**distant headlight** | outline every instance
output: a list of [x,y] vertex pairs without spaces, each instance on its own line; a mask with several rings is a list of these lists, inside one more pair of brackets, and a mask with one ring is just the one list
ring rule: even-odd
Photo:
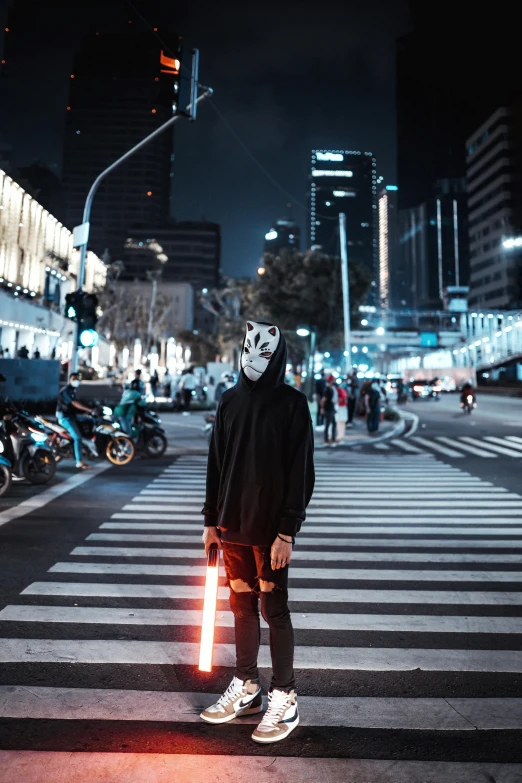
[[0,454],[4,452],[4,445],[2,441],[0,439]]
[[113,412],[112,408],[105,406],[103,406],[102,411],[103,415],[106,416],[112,416]]

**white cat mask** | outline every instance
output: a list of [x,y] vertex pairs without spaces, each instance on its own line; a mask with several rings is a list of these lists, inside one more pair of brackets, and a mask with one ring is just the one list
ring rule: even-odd
[[273,325],[260,323],[249,321],[246,326],[246,334],[241,357],[241,366],[247,378],[251,381],[257,381],[265,371],[273,354],[274,354],[279,344],[280,338],[280,333],[279,328]]

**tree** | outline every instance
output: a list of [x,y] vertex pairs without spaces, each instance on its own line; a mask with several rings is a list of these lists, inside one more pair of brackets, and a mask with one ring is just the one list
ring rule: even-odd
[[217,339],[220,353],[227,356],[233,366],[237,366],[239,349],[242,342],[245,328],[245,320],[253,317],[255,289],[255,282],[249,279],[239,279],[225,278],[223,288],[210,290],[200,298],[204,308],[216,316],[218,324]]
[[168,317],[172,308],[170,297],[159,292],[153,301],[153,284],[140,281],[121,281],[120,276],[124,265],[120,262],[116,262],[108,268],[107,280],[105,288],[97,292],[100,308],[102,312],[98,322],[101,332],[108,336],[120,351],[125,347],[131,348],[135,340],[139,339],[145,352],[149,351],[152,343],[163,337],[168,324]]
[[[265,254],[263,264],[266,271],[258,280],[250,306],[257,316],[280,325],[294,343],[292,337],[298,325],[306,325],[317,330],[318,348],[341,348],[343,344],[343,316],[341,266],[339,258],[329,256],[316,251],[301,252],[285,251],[277,256]],[[353,260],[349,265],[351,320],[356,321],[359,315],[358,307],[365,299],[371,285],[371,274],[363,264]]]
[[190,364],[204,366],[209,362],[216,361],[216,357],[219,353],[219,347],[215,336],[187,330],[181,332],[177,335],[177,339],[190,349],[191,353]]

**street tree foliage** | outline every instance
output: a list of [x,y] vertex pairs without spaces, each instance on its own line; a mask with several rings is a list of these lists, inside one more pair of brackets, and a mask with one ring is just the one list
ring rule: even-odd
[[[284,251],[278,256],[265,254],[262,263],[266,271],[258,279],[252,303],[253,313],[279,325],[289,336],[295,334],[295,329],[302,325],[315,328],[317,332],[317,344],[319,349],[341,348],[343,344],[343,314],[341,268],[340,259],[315,251],[300,252]],[[352,260],[349,264],[349,274],[351,321],[355,327],[359,318],[358,308],[365,300],[371,286],[371,272],[360,262]]]
[[122,350],[125,346],[130,347],[136,339],[140,340],[144,350],[147,354],[151,346],[164,336],[168,325],[168,318],[173,305],[170,297],[158,291],[151,319],[150,315],[152,295],[152,287],[150,283],[137,280],[131,281],[121,281],[120,276],[124,266],[117,262],[109,266],[105,288],[97,292],[101,314],[98,323],[101,332],[114,342],[118,350]]
[[201,297],[201,302],[204,308],[215,316],[217,320],[217,342],[220,355],[227,356],[233,366],[237,366],[238,360],[238,351],[243,339],[245,328],[245,319],[255,317],[251,314],[256,310],[254,301],[256,288],[256,282],[250,279],[242,279],[224,278],[224,285],[220,288],[209,291]]
[[[296,336],[295,331],[302,324],[317,330],[318,348],[328,349],[343,348],[343,317],[341,271],[340,259],[315,251],[302,253],[285,251],[277,256],[266,254],[261,262],[266,272],[255,279],[225,279],[223,288],[211,290],[200,299],[204,307],[217,317],[219,350],[236,365],[247,319],[275,322],[285,332],[291,361],[299,364],[305,358],[308,348],[307,342]],[[349,265],[350,297],[351,313],[354,327],[359,321],[358,307],[365,301],[371,285],[371,275],[364,265],[357,261],[351,261]]]

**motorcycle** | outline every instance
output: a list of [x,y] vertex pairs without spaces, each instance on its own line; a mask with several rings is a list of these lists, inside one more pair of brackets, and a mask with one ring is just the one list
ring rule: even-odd
[[[11,485],[12,480],[11,469],[11,463],[4,455],[5,446],[4,445],[3,439],[0,435],[0,496],[1,496],[7,493]],[[0,420],[0,430],[4,427],[3,422]]]
[[161,427],[161,420],[156,413],[138,405],[132,429],[132,434],[136,449],[144,451],[150,458],[158,458],[162,456],[166,450],[168,443],[163,427]]
[[476,407],[476,403],[473,395],[469,393],[461,403],[461,407],[463,408],[464,412],[470,415],[475,407]]
[[[77,421],[82,437],[82,452],[88,458],[94,459],[107,458],[113,465],[122,466],[130,463],[134,456],[135,450],[133,442],[125,433],[120,430],[119,425],[112,422],[109,417],[108,410],[104,408],[101,415],[98,413],[77,415]],[[71,434],[57,422],[41,416],[37,418],[49,435],[49,442],[58,460],[66,458],[74,458],[74,442]]]
[[30,417],[26,412],[17,409],[13,404],[9,404],[4,412],[3,426],[0,430],[0,438],[3,447],[2,452],[4,457],[10,463],[12,475],[19,479],[25,479],[34,484],[45,484],[53,478],[56,470],[56,461],[51,447],[47,441],[48,437],[44,429],[35,418]]

